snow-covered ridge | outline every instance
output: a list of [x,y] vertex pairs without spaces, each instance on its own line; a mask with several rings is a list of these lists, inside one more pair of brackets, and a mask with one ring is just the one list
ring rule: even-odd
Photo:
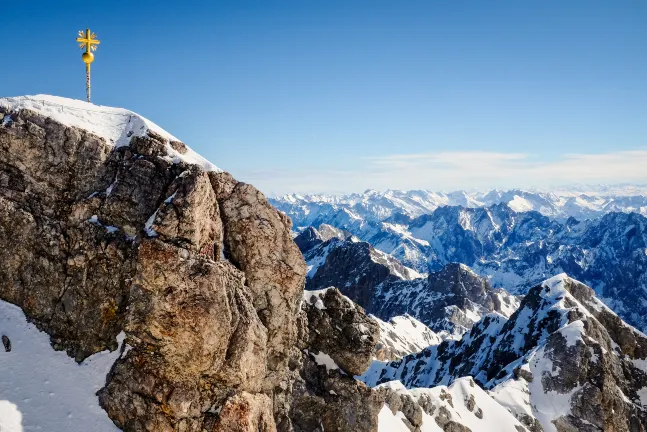
[[[545,432],[564,430],[586,430],[583,425],[593,424],[603,431],[610,425],[647,424],[647,401],[643,396],[647,391],[647,337],[622,321],[595,296],[593,290],[563,273],[545,281],[530,291],[515,314],[509,320],[493,314],[485,317],[458,341],[448,341],[389,363],[376,361],[360,379],[372,386],[399,379],[407,388],[428,387],[432,390],[458,381],[459,377],[474,376],[475,381],[490,392],[490,396],[526,425],[540,424]],[[618,388],[613,396],[616,410],[601,407],[594,396],[609,388]],[[571,427],[557,428],[557,423]],[[606,410],[605,415],[599,415],[599,410]],[[611,416],[616,411],[624,414]]]
[[430,346],[440,344],[446,335],[440,335],[412,316],[406,314],[392,318],[387,322],[382,320],[374,315],[370,315],[378,324],[380,328],[380,342],[377,348],[377,356],[378,360],[383,360],[387,358],[399,358],[412,353],[421,351]]
[[[206,171],[221,172],[219,168],[189,148],[182,154],[170,145],[170,141],[181,141],[154,123],[140,115],[125,109],[102,106],[78,100],[48,95],[35,95],[4,98],[0,98],[0,105],[10,111],[16,112],[24,109],[31,110],[67,126],[75,127],[86,130],[106,140],[107,143],[116,147],[127,146],[133,136],[145,136],[150,131],[160,136],[167,141],[166,150],[176,163],[180,161],[200,166]],[[6,115],[2,122],[6,121]]]
[[[527,430],[521,422],[510,412],[474,383],[471,377],[459,378],[449,386],[439,386],[432,388],[426,388],[406,389],[398,380],[382,384],[378,387],[388,391],[387,403],[380,413],[378,432],[407,432],[411,430],[408,426],[409,420],[404,412],[400,410],[411,411],[410,404],[399,406],[390,406],[388,402],[410,400],[422,407],[419,430],[426,432],[441,432],[447,430],[470,430],[476,432],[515,432]],[[447,427],[450,420],[455,424],[452,428]],[[409,415],[412,419],[416,416]]]

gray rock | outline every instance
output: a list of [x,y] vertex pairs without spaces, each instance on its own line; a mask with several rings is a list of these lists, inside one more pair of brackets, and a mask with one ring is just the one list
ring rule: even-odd
[[12,347],[11,348],[11,343],[10,339],[6,335],[2,335],[2,341],[5,351],[6,352],[10,352]]

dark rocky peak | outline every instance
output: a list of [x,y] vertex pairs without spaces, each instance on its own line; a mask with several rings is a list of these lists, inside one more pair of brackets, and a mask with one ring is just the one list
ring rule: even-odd
[[325,224],[321,224],[318,229],[311,226],[307,227],[297,235],[294,239],[295,242],[303,254],[305,255],[314,248],[319,245],[332,239],[345,240],[350,240],[352,236],[350,232],[336,228],[330,225]]
[[374,302],[377,305],[372,313],[384,320],[397,315],[408,314],[419,320],[444,338],[449,336],[458,337],[469,329],[483,316],[493,311],[509,318],[519,305],[519,300],[504,290],[492,288],[485,278],[478,276],[466,265],[453,263],[446,266],[441,270],[431,274],[425,279],[418,279],[407,281],[386,282],[380,286],[379,300]]
[[309,290],[317,290],[332,286],[338,287],[342,293],[371,313],[375,307],[374,302],[377,296],[376,290],[379,285],[387,281],[409,280],[420,276],[418,273],[402,265],[397,259],[377,250],[366,242],[359,242],[352,238],[348,240],[340,240],[335,237],[310,250],[305,256],[308,267],[308,276],[305,287]]
[[494,291],[485,278],[479,276],[471,270],[468,266],[458,263],[450,263],[441,270],[430,274],[427,279],[429,289],[440,294],[452,294],[456,296],[461,296],[480,303],[490,296]]
[[565,222],[565,226],[570,229],[571,228],[581,223],[580,222],[580,221],[575,218],[576,217],[571,216],[567,218],[567,219]]
[[307,227],[298,235],[294,238],[294,242],[302,253],[305,254],[312,249],[318,245],[324,242],[323,238],[317,229],[313,227]]

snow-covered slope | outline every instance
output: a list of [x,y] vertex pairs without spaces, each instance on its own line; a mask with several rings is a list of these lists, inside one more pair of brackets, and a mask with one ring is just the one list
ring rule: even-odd
[[[167,141],[167,152],[172,158],[200,166],[207,171],[221,171],[220,169],[189,148],[184,145],[179,149],[173,146],[172,142],[180,142],[179,140],[151,121],[131,111],[124,109],[96,105],[82,101],[48,95],[37,95],[6,98],[0,98],[0,105],[12,111],[27,109],[34,111],[68,126],[73,126],[90,132],[105,139],[107,143],[112,144],[116,147],[127,146],[133,136],[144,136],[151,132],[157,134]],[[12,121],[11,116],[7,115],[1,120],[4,124]]]
[[526,430],[522,423],[503,406],[496,401],[485,391],[475,384],[469,376],[455,380],[450,386],[439,386],[432,388],[423,388],[407,389],[398,381],[388,382],[377,387],[387,393],[387,402],[380,413],[378,432],[411,432],[410,425],[419,427],[421,432],[465,431],[467,427],[470,431],[487,432],[517,432]]
[[380,342],[377,348],[376,358],[380,360],[390,360],[400,358],[406,355],[419,351],[432,345],[436,345],[442,342],[446,336],[438,334],[418,320],[409,315],[395,316],[386,322],[373,315],[370,316],[378,323],[380,330]]
[[509,320],[499,315],[488,315],[458,341],[447,340],[440,344],[390,363],[375,361],[362,378],[370,386],[398,379],[410,388],[447,385],[464,376],[474,376],[477,383],[490,390],[493,398],[505,407],[530,429],[537,422],[546,432],[572,430],[638,430],[635,426],[647,423],[647,337],[622,321],[596,297],[590,288],[562,274],[548,280],[531,290]]
[[78,364],[63,351],[56,351],[51,347],[49,337],[27,321],[23,312],[16,306],[0,300],[0,335],[8,337],[12,351],[6,352],[0,344],[0,431],[5,432],[41,431],[54,432],[84,431],[111,432],[119,430],[108,417],[105,411],[100,407],[96,393],[105,384],[106,376],[114,362],[120,355],[120,351],[98,353]]

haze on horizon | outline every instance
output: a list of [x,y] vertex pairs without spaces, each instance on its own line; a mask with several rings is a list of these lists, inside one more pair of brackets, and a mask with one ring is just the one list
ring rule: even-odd
[[151,119],[216,164],[269,194],[329,192],[360,192],[366,189],[421,189],[438,190],[545,187],[575,183],[588,184],[647,183],[647,25],[647,3],[634,1],[610,2],[600,0],[563,2],[552,0],[535,4],[505,0],[490,2],[411,1],[405,4],[385,1],[323,2],[272,1],[158,2],[156,7],[116,0],[107,4],[72,1],[15,3],[0,14],[0,29],[12,38],[3,45],[3,76],[0,97],[42,93],[82,99],[84,95],[84,71],[74,39],[78,30],[90,26],[102,42],[93,65],[93,103],[128,108]]

